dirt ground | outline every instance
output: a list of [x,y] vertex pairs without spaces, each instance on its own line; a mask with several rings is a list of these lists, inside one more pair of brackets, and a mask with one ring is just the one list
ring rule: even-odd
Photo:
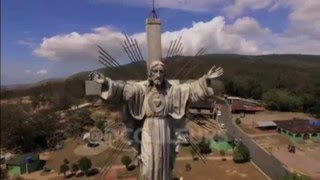
[[[253,179],[262,180],[267,179],[263,174],[250,163],[240,164],[236,164],[232,161],[221,161],[219,160],[209,161],[205,164],[200,161],[192,161],[188,160],[186,161],[177,161],[175,166],[174,173],[176,175],[181,175],[184,180],[203,180],[216,179],[223,180],[246,179]],[[185,169],[186,164],[190,164],[192,168],[190,172],[186,172]]]
[[253,137],[253,139],[259,146],[263,148],[267,151],[272,154],[273,152],[274,151],[280,148],[287,148],[289,144],[292,145],[293,145],[291,141],[285,137],[280,134],[277,134],[273,135],[261,136]]
[[294,154],[288,152],[288,144],[294,145],[290,140],[279,134],[275,134],[277,135],[261,136],[253,137],[253,140],[261,147],[281,161],[282,163],[286,165],[289,170],[294,171],[316,178],[320,179],[320,143],[316,143],[312,142],[303,144],[295,144],[297,148],[296,149],[296,153]]
[[291,153],[288,152],[287,147],[280,147],[276,149],[273,150],[273,155],[288,167],[288,169],[302,173],[308,176],[310,176],[316,179],[320,179],[320,146],[318,145],[319,146],[315,146],[301,147],[297,148],[295,154]]

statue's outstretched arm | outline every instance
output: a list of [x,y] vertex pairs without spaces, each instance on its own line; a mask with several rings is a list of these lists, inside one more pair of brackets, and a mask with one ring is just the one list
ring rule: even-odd
[[214,93],[212,88],[210,84],[211,80],[220,77],[223,73],[223,69],[220,67],[216,68],[214,65],[209,71],[209,72],[196,81],[191,83],[187,86],[190,90],[190,95],[189,99],[191,102],[195,102],[197,101],[206,99],[208,97],[213,96]]
[[90,79],[99,85],[100,91],[99,96],[103,99],[109,101],[113,103],[118,103],[122,101],[123,99],[123,95],[125,84],[124,82],[116,82],[109,78],[104,76],[103,74],[98,72],[95,72],[90,74]]
[[120,103],[126,101],[127,101],[141,91],[141,86],[138,85],[134,83],[126,83],[123,81],[115,81],[109,78],[98,72],[93,72],[95,73],[90,74],[90,79],[95,82],[95,83],[100,85],[100,93],[97,94],[103,99],[109,101],[113,103]]

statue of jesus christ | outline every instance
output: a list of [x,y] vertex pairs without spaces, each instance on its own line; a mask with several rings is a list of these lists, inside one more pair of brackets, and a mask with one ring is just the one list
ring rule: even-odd
[[[148,180],[170,180],[172,177],[172,173],[174,162],[175,132],[175,128],[176,121],[181,121],[186,114],[188,103],[204,99],[213,95],[213,90],[210,86],[211,79],[217,78],[223,74],[223,69],[212,67],[208,73],[192,83],[180,84],[181,85],[170,84],[166,78],[166,69],[164,64],[160,61],[153,61],[150,66],[148,74],[148,80],[135,83],[124,83],[116,82],[99,74],[99,76],[93,76],[95,82],[103,84],[100,95],[103,99],[117,103],[124,103],[125,106],[132,121],[138,121],[142,122],[141,142],[140,150],[141,154],[140,173],[139,179]],[[125,122],[130,123],[127,119]]]

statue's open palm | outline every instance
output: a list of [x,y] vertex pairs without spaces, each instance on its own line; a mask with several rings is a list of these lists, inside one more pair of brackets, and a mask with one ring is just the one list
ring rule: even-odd
[[223,76],[223,68],[220,67],[216,68],[216,66],[213,66],[209,71],[207,74],[207,76],[209,79],[213,79],[221,76],[222,74]]
[[99,72],[94,72],[89,74],[89,79],[98,83],[101,84],[105,82],[105,78],[103,74]]

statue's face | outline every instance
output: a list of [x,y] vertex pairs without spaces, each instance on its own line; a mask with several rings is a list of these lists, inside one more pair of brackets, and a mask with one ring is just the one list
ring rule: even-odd
[[161,85],[164,80],[165,72],[164,68],[160,65],[158,65],[154,67],[151,70],[151,78],[154,84],[157,86]]

